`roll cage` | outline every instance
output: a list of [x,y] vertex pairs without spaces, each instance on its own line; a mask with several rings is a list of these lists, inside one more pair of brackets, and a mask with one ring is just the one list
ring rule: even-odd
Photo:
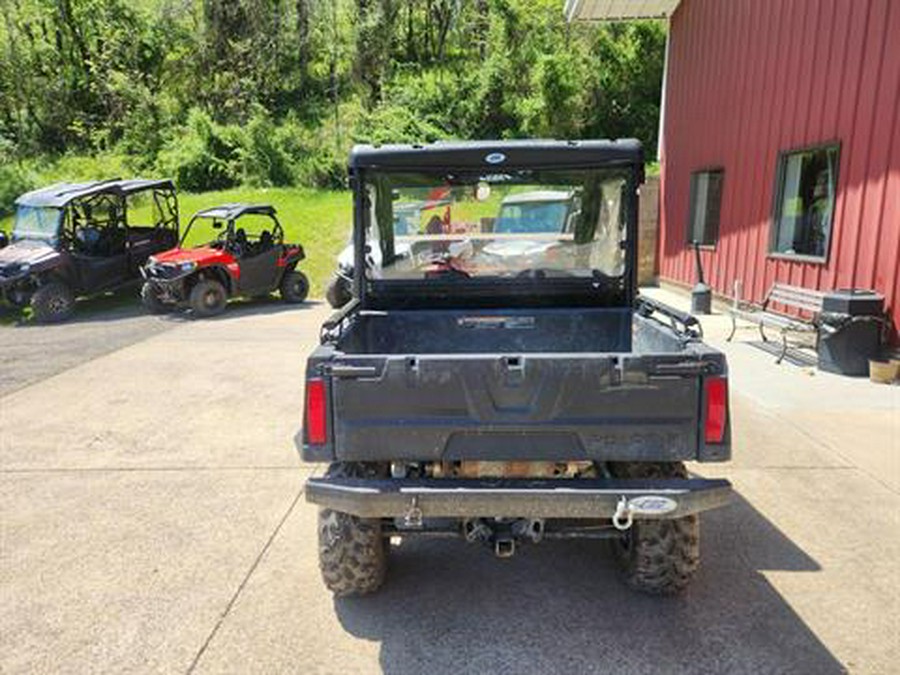
[[[62,211],[57,233],[56,246],[61,249],[70,249],[76,252],[107,253],[125,244],[129,230],[156,230],[165,229],[177,232],[179,227],[179,215],[175,185],[171,180],[126,179],[114,179],[80,184],[60,183],[24,194],[16,200],[16,206],[55,209]],[[152,222],[144,226],[129,222],[129,199],[143,193],[151,194],[151,209],[154,216]],[[99,233],[93,244],[87,244],[93,238],[86,235],[91,229]]]
[[[269,205],[228,204],[221,206],[205,209],[194,214],[185,229],[180,244],[183,248],[188,240],[194,225],[198,220],[211,220],[213,229],[225,229],[220,232],[212,243],[221,242],[225,248],[232,248],[236,243],[242,246],[257,247],[264,243],[274,246],[279,246],[283,244],[284,236],[283,228],[277,218],[275,208]],[[237,227],[238,220],[249,215],[267,216],[273,222],[271,231],[261,226],[255,231],[248,231],[241,227]]]
[[[354,193],[354,293],[363,307],[373,309],[429,307],[515,307],[554,305],[585,306],[631,306],[637,295],[637,191],[644,178],[643,152],[638,141],[629,139],[613,141],[459,141],[417,145],[358,145],[351,152],[349,170]],[[478,278],[460,274],[439,274],[425,278],[377,278],[369,273],[369,264],[376,237],[384,260],[395,261],[394,234],[390,230],[394,183],[412,186],[419,177],[423,186],[441,185],[471,187],[489,178],[491,183],[502,184],[508,174],[520,183],[571,188],[573,184],[601,174],[621,180],[619,216],[624,235],[620,244],[625,256],[623,274],[549,278],[540,277]],[[591,213],[602,207],[602,191],[596,178],[591,178]],[[598,227],[597,221],[584,215],[584,238]],[[582,194],[581,211],[586,208]]]

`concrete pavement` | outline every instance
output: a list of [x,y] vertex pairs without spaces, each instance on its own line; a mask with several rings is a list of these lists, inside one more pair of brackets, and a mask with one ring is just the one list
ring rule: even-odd
[[[304,354],[314,345],[326,307],[268,304],[244,306],[213,322],[151,320],[156,330],[106,329],[114,349],[91,352],[23,380],[0,399],[0,672],[75,672],[532,673],[633,672],[890,673],[898,660],[900,524],[900,388],[814,373],[784,364],[742,342],[724,345],[722,316],[704,322],[711,342],[729,351],[736,459],[730,464],[691,467],[704,475],[729,477],[740,495],[733,505],[703,517],[703,567],[692,589],[681,598],[657,599],[636,595],[621,587],[602,543],[580,542],[536,546],[508,561],[494,560],[487,551],[452,541],[409,542],[394,548],[388,584],[373,598],[333,601],[319,582],[315,549],[315,510],[302,502],[301,486],[310,469],[299,464],[291,439],[300,421]],[[0,326],[0,344],[17,343],[17,334],[34,330]]]
[[7,325],[0,325],[0,396],[75,366],[83,362],[111,352],[173,327],[180,319],[176,316],[157,317],[147,314],[136,300],[136,291],[126,289],[116,294],[79,301],[76,315],[63,325],[42,325],[22,320],[20,312],[0,305],[0,320]]

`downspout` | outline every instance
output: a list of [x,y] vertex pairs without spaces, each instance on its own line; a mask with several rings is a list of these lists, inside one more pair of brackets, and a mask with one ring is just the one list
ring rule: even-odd
[[664,151],[664,137],[668,73],[671,44],[671,15],[666,17],[666,44],[664,58],[664,68],[661,89],[660,110],[658,134],[657,155],[657,162],[662,163]]
[[653,273],[657,281],[661,276],[661,265],[663,246],[663,230],[662,225],[664,218],[666,181],[665,156],[665,123],[668,76],[671,46],[671,13],[666,18],[666,43],[664,57],[664,66],[661,87],[660,110],[657,144],[657,161],[659,165],[659,186],[657,196],[656,247]]
[[564,13],[567,23],[571,23],[576,16],[580,13],[581,7],[583,4],[583,0],[566,0],[564,8]]

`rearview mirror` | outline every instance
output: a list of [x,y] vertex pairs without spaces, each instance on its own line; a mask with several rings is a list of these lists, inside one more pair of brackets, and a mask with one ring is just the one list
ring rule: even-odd
[[223,225],[220,221],[216,221],[214,220],[212,224],[212,228],[215,229],[222,229]]

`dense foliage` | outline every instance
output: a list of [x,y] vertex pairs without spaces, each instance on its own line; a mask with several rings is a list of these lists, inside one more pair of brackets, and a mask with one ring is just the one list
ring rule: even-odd
[[348,148],[357,141],[425,141],[444,138],[587,137],[635,136],[655,147],[665,35],[660,23],[565,24],[562,0],[108,0],[6,0],[0,6],[0,204],[29,181],[31,168],[66,155],[121,156],[129,170],[173,175],[184,190],[220,189],[235,185],[341,185]]

